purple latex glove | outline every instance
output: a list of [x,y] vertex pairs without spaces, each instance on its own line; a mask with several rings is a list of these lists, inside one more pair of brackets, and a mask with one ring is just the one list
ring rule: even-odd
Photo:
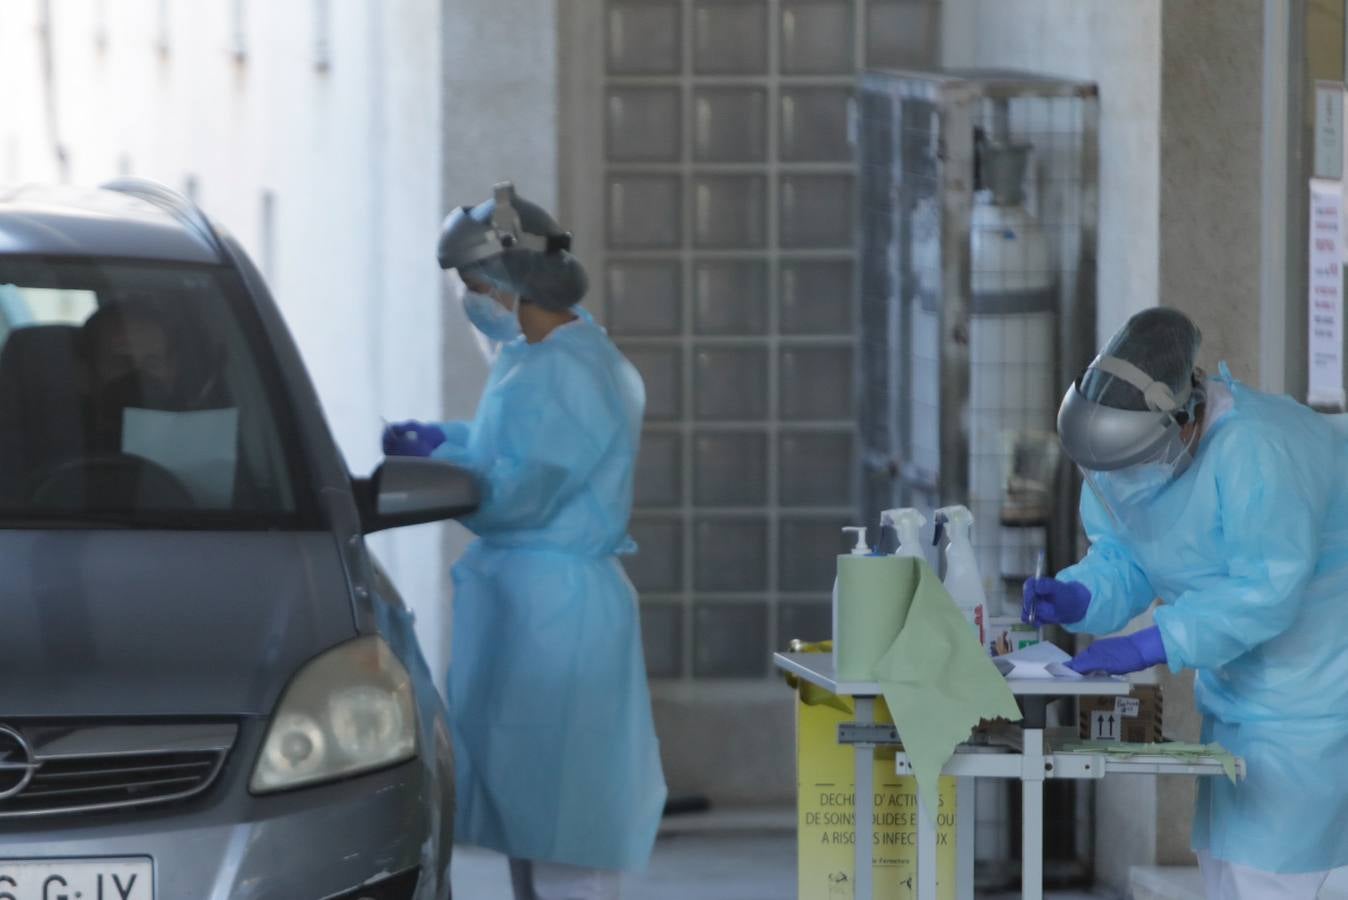
[[1066,665],[1080,674],[1102,672],[1112,675],[1122,675],[1142,670],[1168,661],[1158,627],[1152,627],[1129,635],[1098,640]]
[[1080,583],[1059,581],[1053,578],[1031,578],[1024,583],[1023,594],[1022,621],[1028,624],[1073,624],[1079,622],[1085,617],[1091,598],[1089,590]]
[[444,433],[438,426],[411,420],[387,425],[382,436],[383,451],[388,456],[429,457],[434,450],[447,440]]

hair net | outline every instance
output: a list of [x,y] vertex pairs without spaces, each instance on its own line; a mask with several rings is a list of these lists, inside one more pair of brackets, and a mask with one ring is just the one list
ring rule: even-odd
[[562,250],[544,253],[528,249],[510,249],[490,258],[462,267],[459,272],[464,278],[481,280],[500,290],[517,295],[526,301],[550,310],[564,310],[580,302],[588,291],[588,277],[580,261],[569,252]]
[[[1110,340],[1102,354],[1132,363],[1152,378],[1167,385],[1177,397],[1181,394],[1192,378],[1201,341],[1201,331],[1184,313],[1168,308],[1156,307],[1134,315]],[[1118,409],[1146,411],[1149,407],[1140,390],[1131,384],[1097,369],[1089,369],[1081,380],[1081,392],[1085,398],[1101,405]]]

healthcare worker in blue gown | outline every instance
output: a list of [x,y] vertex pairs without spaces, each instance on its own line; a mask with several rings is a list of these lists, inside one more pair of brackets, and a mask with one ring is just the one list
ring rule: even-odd
[[641,377],[588,315],[576,307],[588,286],[583,267],[570,252],[570,238],[545,211],[500,184],[492,200],[450,214],[438,243],[441,268],[456,270],[467,289],[462,301],[469,320],[498,350],[472,423],[398,423],[385,430],[387,453],[429,456],[464,465],[479,474],[484,492],[481,508],[462,522],[479,537],[453,569],[454,588],[449,696],[457,773],[456,841],[501,851],[510,858],[515,896],[521,900],[583,900],[618,897],[619,871],[643,868],[651,853],[666,796],[644,665],[636,595],[617,557],[633,547],[627,533],[644,400]]
[[1196,701],[1203,718],[1202,740],[1217,742],[1247,762],[1247,780],[1200,779],[1192,839],[1209,898],[1314,898],[1332,868],[1348,865],[1348,444],[1325,417],[1285,397],[1265,395],[1234,380],[1224,365],[1213,379],[1195,367],[1201,333],[1181,312],[1157,308],[1131,318],[1066,395],[1058,416],[1062,447],[1085,475],[1080,511],[1092,546],[1084,560],[1053,577],[1026,583],[1024,615],[1086,634],[1109,636],[1160,599],[1153,626],[1126,636],[1099,639],[1069,664],[1078,671],[1123,674],[1166,663],[1173,672],[1196,669]]

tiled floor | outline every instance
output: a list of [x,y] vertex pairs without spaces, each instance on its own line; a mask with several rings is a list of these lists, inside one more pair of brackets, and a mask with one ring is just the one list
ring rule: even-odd
[[[707,834],[703,835],[673,835],[661,839],[649,870],[643,876],[627,878],[623,890],[624,899],[642,900],[788,900],[795,897],[795,848],[794,835]],[[453,877],[455,897],[473,900],[512,900],[504,858],[480,850],[456,849]]]
[[[796,896],[796,843],[793,810],[732,810],[667,819],[648,872],[624,882],[623,900],[793,900]],[[505,861],[499,855],[475,849],[458,848],[452,873],[456,900],[512,900]],[[1140,868],[1134,871],[1135,896],[1149,900],[1203,900],[1202,884],[1196,868]],[[1348,900],[1348,868],[1334,872],[1321,894],[1321,900]],[[1048,893],[1049,900],[1117,900],[1114,894],[1103,892],[1064,891]],[[978,900],[1013,900],[1019,893],[980,894]]]
[[[1132,871],[1132,881],[1135,900],[1205,900],[1201,875],[1197,867],[1138,867]],[[1339,869],[1332,872],[1319,894],[1319,900],[1348,900],[1348,869]]]
[[[694,831],[682,826],[678,832],[661,837],[649,870],[644,876],[629,878],[624,885],[623,900],[793,900],[796,896],[795,834],[774,829]],[[453,875],[455,897],[467,900],[512,900],[504,858],[484,851],[461,848],[456,851]],[[1055,900],[1099,900],[1103,895],[1063,892],[1048,895]],[[1017,894],[989,895],[987,899],[1008,900]]]

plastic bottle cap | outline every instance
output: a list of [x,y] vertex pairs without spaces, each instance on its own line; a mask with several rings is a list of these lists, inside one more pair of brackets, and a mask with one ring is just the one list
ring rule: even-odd
[[869,555],[871,551],[866,542],[866,528],[863,526],[852,526],[841,529],[845,534],[855,534],[855,544],[851,551],[851,555]]
[[934,544],[938,544],[942,533],[947,533],[952,543],[957,539],[961,539],[967,543],[970,539],[970,534],[974,521],[972,513],[967,507],[959,505],[942,508],[936,511],[936,518],[937,526]]

